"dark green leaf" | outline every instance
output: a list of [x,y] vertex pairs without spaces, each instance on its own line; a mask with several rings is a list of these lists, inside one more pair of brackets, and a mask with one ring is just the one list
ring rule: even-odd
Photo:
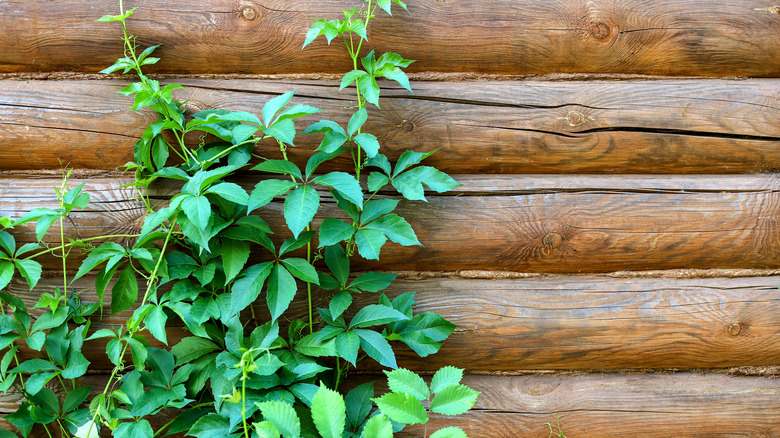
[[129,265],[123,269],[112,289],[111,313],[114,314],[124,311],[134,305],[138,298],[138,284],[133,269]]
[[248,242],[229,239],[223,239],[222,244],[222,263],[225,276],[225,283],[226,285],[238,275],[247,263],[250,253],[250,247]]
[[284,195],[290,190],[299,184],[289,180],[284,180],[270,179],[261,181],[257,184],[249,197],[247,209],[247,213],[253,211],[270,203],[275,197]]
[[315,357],[332,356],[336,356],[337,352],[336,351],[334,338],[326,341],[321,340],[318,333],[314,333],[306,336],[299,340],[295,345],[295,351],[306,355]]
[[180,366],[184,364],[189,363],[211,352],[218,350],[219,348],[215,343],[208,339],[192,336],[183,338],[180,342],[173,346],[171,350],[176,360],[176,365]]
[[350,239],[355,232],[355,228],[350,224],[338,219],[332,218],[325,218],[322,223],[319,230],[319,247],[329,246],[337,244],[342,241]]
[[360,223],[364,225],[378,218],[383,215],[390,213],[395,209],[399,201],[392,199],[380,199],[367,202],[361,215],[360,219]]
[[371,330],[359,329],[354,331],[360,338],[361,342],[361,346],[367,354],[381,365],[394,369],[397,368],[396,360],[392,348],[385,338],[379,333]]
[[305,282],[319,285],[319,280],[316,269],[308,262],[304,259],[300,258],[290,258],[281,260],[281,262],[291,274]]
[[343,248],[339,245],[327,246],[325,253],[325,260],[326,264],[336,278],[341,284],[345,284],[348,278],[350,270],[350,262]]
[[89,395],[92,388],[92,386],[81,386],[69,391],[63,402],[62,408],[62,412],[66,414],[78,408],[86,399]]
[[329,310],[333,318],[337,318],[343,314],[343,312],[347,310],[352,303],[353,299],[352,295],[349,291],[341,290],[330,300],[329,305]]
[[187,434],[198,438],[225,438],[229,436],[231,428],[229,419],[220,415],[215,413],[211,413],[200,418],[192,427]]
[[265,262],[251,266],[246,269],[240,278],[233,283],[230,296],[231,296],[230,315],[236,315],[251,304],[259,297],[266,280],[271,273],[274,265],[270,262]]
[[307,245],[315,235],[315,231],[309,231],[301,233],[297,238],[290,238],[284,241],[280,247],[278,256],[281,256],[287,253],[294,251]]
[[[312,176],[319,165],[327,161],[340,155],[345,151],[351,149],[348,147],[338,147],[331,151],[322,150],[309,158],[305,170],[307,179]],[[345,136],[341,144],[343,144],[347,140]],[[323,143],[326,141],[323,138]]]
[[330,173],[316,177],[311,182],[322,185],[336,190],[342,197],[361,208],[363,204],[363,193],[359,183],[355,177],[345,172],[330,172]]
[[397,321],[409,319],[406,315],[390,307],[382,305],[369,305],[360,309],[350,322],[350,328],[363,328],[375,325],[379,325]]
[[14,237],[9,233],[5,231],[0,231],[0,256],[4,255],[9,257],[15,254],[16,249],[16,245]]
[[297,286],[294,278],[285,268],[278,264],[275,264],[268,279],[268,287],[266,295],[266,300],[273,320],[276,320],[289,306],[294,297],[297,290]]
[[167,345],[167,338],[165,326],[168,318],[162,306],[152,306],[151,310],[145,315],[144,322],[146,327],[155,338]]
[[339,334],[335,339],[335,346],[338,356],[349,362],[354,366],[356,366],[358,351],[359,353],[360,342],[360,338],[356,333],[349,331]]
[[377,292],[386,288],[394,281],[397,275],[388,273],[368,272],[360,275],[349,284],[349,288],[355,288],[366,291],[373,292]]
[[299,168],[294,163],[283,160],[266,160],[250,169],[255,170],[272,173],[290,175],[302,180],[302,174]]
[[404,246],[417,245],[421,245],[412,228],[405,219],[395,214],[389,214],[379,218],[365,226],[365,230],[374,230],[382,233],[392,241],[400,244]]
[[310,223],[319,208],[320,202],[320,197],[316,190],[309,186],[305,185],[299,187],[294,190],[286,197],[284,205],[284,216],[288,227],[296,238]]
[[68,309],[64,307],[58,307],[56,311],[49,310],[38,317],[32,327],[31,331],[47,330],[61,325],[66,319],[68,315]]

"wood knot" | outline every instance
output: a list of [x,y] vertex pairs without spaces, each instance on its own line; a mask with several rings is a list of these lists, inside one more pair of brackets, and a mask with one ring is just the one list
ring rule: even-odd
[[587,121],[587,117],[582,113],[578,111],[569,111],[565,119],[570,126],[575,127],[583,124]]
[[560,247],[563,242],[563,238],[560,234],[555,232],[551,232],[543,236],[542,241],[543,246],[544,245],[545,249],[549,251]]
[[403,120],[401,124],[401,127],[404,131],[409,132],[413,131],[415,127],[413,123],[408,120]]
[[730,336],[736,336],[740,333],[742,328],[740,324],[738,323],[732,323],[728,326],[727,330]]
[[242,7],[241,12],[241,17],[245,20],[250,22],[253,21],[258,18],[258,14],[256,11],[252,6],[247,5]]
[[598,40],[605,40],[610,38],[612,32],[610,28],[606,23],[602,22],[598,22],[593,25],[590,30],[593,37]]

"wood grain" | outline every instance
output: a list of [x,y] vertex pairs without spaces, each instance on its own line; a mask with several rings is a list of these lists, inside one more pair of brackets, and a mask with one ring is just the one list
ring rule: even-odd
[[[449,173],[742,173],[780,169],[780,101],[777,79],[741,80],[575,81],[571,82],[517,81],[418,83],[414,95],[393,85],[384,91],[380,110],[372,110],[365,129],[379,137],[385,154],[394,159],[405,149],[423,151],[440,150],[427,161]],[[133,101],[114,92],[125,85],[120,81],[26,81],[0,80],[0,138],[4,145],[0,170],[59,169],[61,161],[77,168],[113,169],[133,159],[133,142],[156,117],[150,112],[127,111]],[[178,95],[190,111],[221,108],[258,113],[263,104],[275,95],[297,89],[295,102],[316,106],[325,112],[300,120],[299,129],[325,117],[346,125],[351,114],[352,90],[338,91],[336,83],[327,81],[181,80],[187,89]],[[299,136],[290,157],[303,163],[319,143],[320,135]],[[279,153],[276,144],[264,143],[256,152],[267,157]],[[343,171],[352,164],[343,159],[331,167]],[[194,146],[200,141],[195,134],[187,140]]]
[[[453,271],[464,269],[475,269],[559,273],[589,273],[628,270],[741,268],[746,269],[773,269],[780,266],[780,243],[777,211],[780,200],[779,181],[775,174],[737,176],[560,176],[554,177],[511,175],[491,177],[460,175],[456,177],[464,186],[444,196],[429,196],[429,203],[405,202],[396,210],[411,223],[424,247],[401,247],[391,243],[382,250],[382,264],[358,260],[357,267],[368,269]],[[123,179],[95,178],[85,188],[93,197],[93,205],[83,212],[74,212],[65,233],[78,233],[82,237],[138,233],[145,209],[135,198],[132,189],[120,187],[130,181]],[[57,206],[52,188],[59,180],[6,178],[0,182],[0,215],[19,217],[32,206]],[[282,239],[285,235],[280,203],[271,203],[261,212]],[[323,198],[321,214],[332,216],[340,214],[328,198]],[[19,229],[19,241],[32,241],[32,228],[29,224]],[[157,188],[151,196],[164,199],[174,193],[174,187]],[[256,180],[240,181],[250,188]],[[45,265],[59,267],[50,260]]]
[[[471,2],[424,0],[409,3],[410,16],[399,9],[392,18],[381,14],[371,23],[370,44],[380,52],[397,51],[416,62],[411,71],[471,72],[506,74],[539,74],[555,72],[629,73],[659,75],[780,76],[780,21],[774,15],[753,9],[772,5],[758,0],[737,0],[726,3],[709,0],[674,1],[668,0],[527,1],[520,4],[511,0]],[[159,53],[163,60],[155,70],[183,74],[212,73],[248,73],[265,74],[348,71],[352,67],[338,40],[330,47],[322,39],[302,53],[301,49],[311,18],[343,18],[341,10],[351,4],[342,0],[312,2],[305,0],[201,0],[178,4],[160,0],[142,0],[125,6],[138,6],[137,16],[129,22],[130,31],[139,36],[139,45],[164,44]],[[121,29],[116,23],[94,23],[102,15],[119,13],[115,3],[80,0],[60,1],[56,8],[47,3],[22,0],[6,0],[0,6],[0,72],[72,71],[95,72],[108,66],[122,54]]]
[[[412,426],[404,430],[403,436],[423,437],[440,428],[451,426],[462,427],[471,437],[500,438],[532,437],[545,438],[549,436],[548,422],[556,423],[555,416],[559,416],[562,432],[571,437],[610,437],[627,436],[644,438],[689,437],[773,437],[780,434],[776,413],[780,408],[780,380],[755,377],[733,377],[721,374],[680,373],[676,374],[596,374],[574,375],[483,376],[466,375],[463,383],[481,392],[473,409],[458,417],[432,416],[426,431],[422,425]],[[0,395],[0,412],[7,413],[13,411],[18,400],[13,394]],[[85,382],[101,388],[106,376],[88,376]],[[161,415],[150,419],[156,431],[169,416]],[[8,428],[9,424],[2,422],[0,428]]]
[[[780,363],[780,326],[776,317],[780,310],[779,277],[684,279],[654,278],[615,278],[599,276],[561,276],[513,279],[486,279],[436,278],[421,280],[398,280],[385,292],[392,298],[402,293],[416,291],[416,312],[437,312],[458,326],[438,354],[421,359],[398,342],[399,364],[410,369],[430,371],[453,363],[474,372],[547,370],[689,369],[776,365]],[[61,276],[52,274],[45,277],[32,293],[22,281],[14,280],[7,291],[33,306],[42,292],[51,292],[62,283]],[[105,356],[105,342],[94,341],[85,343],[84,351],[95,370],[112,369]],[[93,322],[91,330],[121,325],[129,316],[129,312],[111,317],[107,298],[102,320]],[[72,285],[84,302],[96,302],[93,277],[86,277]],[[307,319],[307,305],[304,294],[299,295],[286,315],[288,319]],[[169,346],[187,335],[178,319],[171,317],[168,326]],[[378,298],[375,294],[356,295],[354,308],[376,303]],[[258,302],[254,310],[258,325],[270,319],[266,305]],[[326,307],[330,294],[324,291],[314,291],[314,307]],[[359,369],[377,369],[368,360]],[[163,346],[148,335],[155,347]]]

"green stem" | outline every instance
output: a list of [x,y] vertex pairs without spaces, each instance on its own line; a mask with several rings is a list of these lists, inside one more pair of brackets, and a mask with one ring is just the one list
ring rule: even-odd
[[22,259],[25,260],[32,259],[37,257],[43,255],[59,250],[63,250],[66,248],[70,248],[84,242],[88,242],[97,240],[101,240],[117,238],[136,238],[140,236],[140,234],[126,235],[128,234],[121,234],[117,235],[107,235],[81,239],[77,241],[52,248],[39,252]]
[[336,359],[336,370],[335,385],[334,390],[336,390],[337,391],[340,384],[341,376],[342,373],[340,364],[340,360],[337,356]]
[[[309,320],[309,329],[311,335],[313,332],[313,315],[312,296],[311,283],[306,282],[307,288],[308,314]],[[307,262],[311,263],[312,253],[311,242],[307,242]],[[305,231],[310,231],[310,227],[308,224]]]
[[242,417],[244,433],[246,438],[250,438],[249,427],[248,429],[246,414],[246,380],[248,376],[245,368],[242,372],[242,390],[241,394],[242,408]]

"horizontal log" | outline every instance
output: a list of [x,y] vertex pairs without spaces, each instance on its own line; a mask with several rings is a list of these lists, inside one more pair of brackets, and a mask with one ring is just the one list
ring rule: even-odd
[[[422,0],[409,3],[410,16],[398,9],[392,18],[379,13],[369,28],[370,45],[380,52],[397,51],[408,58],[418,60],[411,71],[475,72],[505,74],[535,74],[557,72],[630,73],[660,75],[779,76],[780,68],[779,20],[771,14],[753,10],[770,3],[747,0],[737,0],[726,3],[709,0],[611,1],[534,0],[518,5],[515,1],[449,2]],[[138,13],[128,24],[130,31],[139,36],[138,45],[162,44],[159,54],[163,59],[155,71],[185,74],[206,73],[251,73],[264,74],[349,71],[353,68],[339,39],[330,47],[323,39],[300,51],[312,18],[343,18],[342,9],[359,6],[362,2],[289,0],[269,0],[250,2],[200,0],[176,5],[162,0],[134,1]],[[8,0],[0,3],[0,47],[5,47],[0,56],[0,72],[71,71],[95,72],[112,64],[122,54],[121,29],[116,23],[94,23],[102,15],[119,13],[115,3],[68,0],[51,9],[44,3],[21,0]]]
[[[780,201],[779,180],[775,174],[736,176],[569,176],[545,177],[513,175],[492,177],[455,175],[464,186],[444,196],[429,196],[429,203],[405,202],[398,207],[398,213],[409,220],[424,246],[404,247],[389,243],[382,252],[382,262],[356,261],[358,266],[365,269],[450,271],[472,269],[557,273],[590,273],[628,270],[733,268],[738,269],[780,268],[780,243],[777,210]],[[72,223],[66,223],[66,233],[84,237],[138,233],[146,209],[135,197],[132,189],[120,186],[130,181],[125,179],[95,178],[88,183],[85,190],[93,195],[93,204],[86,210],[71,213]],[[58,180],[5,178],[0,183],[0,215],[18,217],[34,206],[57,206],[51,187],[59,184]],[[280,203],[274,202],[261,212],[281,238],[285,235]],[[336,217],[342,214],[326,196],[321,205],[321,214]],[[19,229],[19,241],[35,240],[29,223]],[[169,197],[175,191],[169,186],[156,188],[151,196],[161,198]],[[44,264],[55,269],[61,264],[50,259]],[[249,188],[256,181],[241,181]]]
[[[427,161],[450,173],[742,173],[780,169],[780,128],[775,122],[780,116],[777,79],[732,81],[724,80],[456,82],[416,84],[415,95],[393,86],[383,92],[382,110],[372,110],[365,129],[379,137],[384,152],[393,159],[406,149],[437,152]],[[58,169],[63,162],[77,168],[113,169],[133,159],[133,142],[156,117],[150,112],[130,112],[131,99],[113,92],[125,85],[119,81],[24,81],[0,80],[0,137],[5,145],[0,170]],[[299,128],[326,117],[346,125],[351,113],[352,90],[339,91],[334,82],[325,81],[179,80],[187,89],[178,95],[190,111],[218,108],[256,112],[273,96],[296,89],[294,102],[316,106],[325,112],[300,120]],[[319,135],[300,136],[290,158],[303,163],[320,141]],[[272,142],[261,145],[256,152],[268,156],[278,155],[278,146]],[[346,159],[336,162],[333,168],[344,170],[350,166]],[[200,140],[194,135],[187,140],[194,147]]]
[[[418,425],[405,428],[403,436],[425,437],[437,429],[450,426],[460,427],[471,437],[500,438],[525,436],[542,437],[549,435],[548,422],[568,436],[606,437],[627,436],[646,438],[707,436],[712,437],[771,437],[780,434],[776,413],[780,408],[780,380],[755,377],[732,377],[721,374],[680,373],[676,374],[592,374],[584,375],[464,376],[463,383],[481,392],[473,409],[460,416],[448,417],[433,414],[427,426]],[[0,408],[5,412],[13,411],[16,401],[13,396],[0,395]],[[88,376],[88,383],[100,388],[106,376]],[[169,415],[160,415],[150,419],[156,431]],[[381,379],[376,377],[378,391],[382,385]]]
[[[416,291],[416,312],[438,312],[458,326],[437,355],[421,359],[408,349],[399,348],[399,364],[410,369],[431,371],[451,363],[477,372],[543,370],[672,369],[726,368],[750,366],[768,366],[780,364],[780,329],[776,317],[780,311],[779,277],[708,278],[694,279],[645,278],[615,278],[599,276],[563,276],[508,279],[491,279],[434,278],[422,280],[398,279],[386,292],[392,299],[401,293]],[[42,293],[62,286],[62,276],[46,275],[32,293],[22,281],[14,281],[7,291],[33,306]],[[105,343],[88,341],[84,348],[95,369],[112,369],[105,356]],[[72,285],[84,302],[95,302],[94,277],[86,277]],[[130,312],[110,317],[110,306],[106,303],[102,320],[93,322],[91,330],[124,324]],[[285,319],[307,319],[308,307],[303,293],[292,304]],[[177,318],[171,318],[168,325],[169,345],[174,345],[186,334]],[[375,294],[355,295],[355,309],[378,301]],[[266,304],[260,300],[253,313],[260,324],[269,319]],[[327,307],[329,292],[315,291],[314,307]],[[368,362],[360,365],[360,369],[377,369]],[[149,336],[157,347],[162,345]]]

